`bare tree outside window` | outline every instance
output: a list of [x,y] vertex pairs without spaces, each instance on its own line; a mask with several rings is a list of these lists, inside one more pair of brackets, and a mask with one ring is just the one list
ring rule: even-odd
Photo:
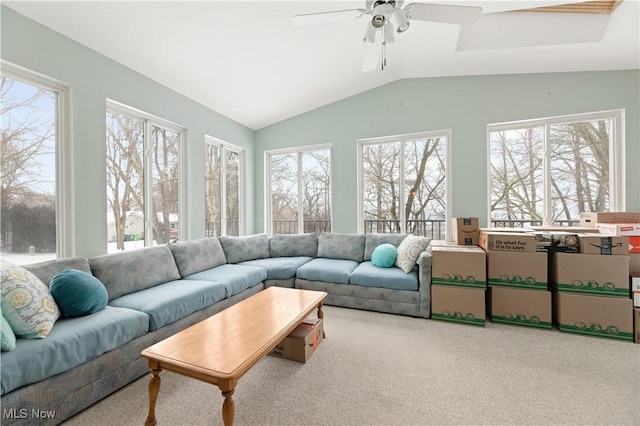
[[1,108],[1,177],[0,181],[1,199],[1,250],[4,256],[13,262],[22,264],[34,262],[34,256],[38,256],[38,261],[56,258],[56,135],[57,93],[5,76],[0,76]]
[[[609,151],[612,119],[603,119],[546,125],[510,130],[490,131],[491,184],[491,219],[494,225],[501,226],[560,225],[574,225],[579,223],[579,212],[608,211],[610,203]],[[545,174],[548,182],[545,187]],[[550,135],[548,141],[544,134]]]
[[331,228],[331,176],[330,149],[321,149],[280,154],[269,154],[271,193],[271,216],[273,233],[291,234],[311,232],[329,232]]
[[[108,110],[106,115],[107,191],[107,210],[108,252],[142,247],[149,245],[164,244],[179,238],[179,150],[183,133],[154,124],[145,118],[119,111]],[[147,209],[150,205],[150,218]],[[149,183],[145,184],[147,178]]]
[[388,233],[413,233],[439,239],[445,239],[446,199],[446,137],[439,137],[367,143],[362,145],[362,187],[363,201],[362,207],[365,232]]
[[205,201],[206,211],[205,224],[207,237],[215,237],[223,235],[230,236],[239,236],[242,228],[241,223],[242,194],[241,181],[244,151],[237,147],[219,142],[213,138],[205,137]]

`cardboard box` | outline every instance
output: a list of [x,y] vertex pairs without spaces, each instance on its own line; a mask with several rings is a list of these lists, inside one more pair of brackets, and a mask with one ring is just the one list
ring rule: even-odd
[[640,236],[640,223],[628,223],[624,224],[616,223],[597,223],[596,226],[600,233],[608,235],[617,235],[636,236]]
[[489,290],[490,294],[489,305],[490,318],[494,322],[516,325],[550,329],[552,327],[551,302],[551,293],[547,291],[498,287],[491,287]]
[[629,253],[640,253],[640,236],[630,236],[628,237],[629,243],[629,250],[628,248]]
[[432,283],[438,285],[445,285],[480,288],[486,288],[486,254],[481,248],[474,246],[454,245],[456,246],[438,246],[432,247]]
[[629,298],[629,261],[627,256],[608,256],[585,254],[557,253],[552,254],[550,279],[552,288],[562,292],[625,298]]
[[640,308],[634,308],[633,312],[634,322],[634,342],[636,343],[640,343]]
[[579,242],[577,233],[561,232],[551,232],[535,231],[534,234],[536,238],[536,251],[549,252],[558,252],[579,253]]
[[631,276],[630,279],[630,287],[632,295],[633,303],[634,307],[640,307],[640,276]]
[[485,231],[481,230],[480,233],[479,245],[487,251],[504,251],[527,252],[536,252],[536,238],[534,234],[525,232],[518,233],[516,232],[503,232]]
[[472,325],[485,326],[486,317],[485,294],[485,289],[477,288],[470,288],[450,286],[431,285],[431,318],[437,320],[448,321]]
[[539,290],[547,290],[548,284],[548,257],[547,253],[541,252],[526,252],[524,253],[491,251],[487,253],[487,284],[491,287],[501,287],[524,288]]
[[626,256],[629,260],[629,272],[632,273],[640,273],[640,253],[630,253]]
[[475,217],[470,217],[468,218],[453,218],[452,224],[453,242],[460,245],[478,245],[479,239],[479,218]]
[[580,227],[590,227],[595,228],[597,223],[640,223],[640,212],[582,212],[580,215]]
[[617,298],[568,293],[553,291],[553,302],[554,322],[559,330],[566,332],[633,341],[633,309],[629,298]]
[[587,254],[616,255],[621,255],[629,253],[629,237],[625,236],[611,236],[599,234],[578,234],[580,253]]
[[534,231],[549,232],[565,232],[578,234],[583,233],[599,233],[599,231],[593,227],[584,227],[562,226],[532,226],[530,229]]
[[304,363],[307,362],[310,357],[320,344],[323,338],[323,319],[306,319],[268,354],[270,355],[280,357]]

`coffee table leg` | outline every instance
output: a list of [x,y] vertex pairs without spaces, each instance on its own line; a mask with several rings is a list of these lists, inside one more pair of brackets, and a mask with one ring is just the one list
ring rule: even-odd
[[159,392],[160,384],[161,380],[159,375],[162,370],[157,364],[158,363],[154,363],[150,366],[151,368],[152,377],[149,386],[149,409],[147,418],[145,422],[145,426],[152,426],[156,424],[155,412],[155,408],[157,397]]
[[[318,306],[318,311],[317,315],[319,319],[324,319],[324,313],[322,309],[322,304],[321,302]],[[324,330],[324,326],[323,328],[323,338],[326,338],[326,333]]]
[[222,391],[222,394],[225,399],[224,403],[222,408],[223,422],[225,426],[232,426],[234,421],[235,409],[235,403],[232,397],[235,391],[234,389],[227,391]]

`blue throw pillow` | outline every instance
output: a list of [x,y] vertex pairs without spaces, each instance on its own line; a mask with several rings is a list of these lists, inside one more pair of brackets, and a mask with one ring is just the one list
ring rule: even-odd
[[106,289],[102,283],[92,275],[85,272],[73,269],[68,269],[56,275],[51,279],[50,286],[50,291],[63,314],[69,317],[77,317],[91,314],[100,311],[106,307],[108,300],[108,294]]
[[374,266],[379,267],[386,268],[390,267],[394,265],[397,257],[397,251],[396,247],[391,244],[386,243],[380,245],[376,247],[372,253],[371,257],[371,261]]

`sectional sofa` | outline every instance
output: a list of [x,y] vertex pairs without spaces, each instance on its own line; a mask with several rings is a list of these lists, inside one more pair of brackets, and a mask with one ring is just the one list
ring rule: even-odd
[[2,424],[56,425],[148,372],[147,361],[139,355],[143,349],[272,285],[326,291],[329,295],[325,300],[326,304],[427,318],[430,314],[431,255],[428,249],[413,255],[408,274],[398,267],[380,268],[372,265],[371,258],[376,247],[382,244],[402,245],[407,235],[322,233],[314,234],[207,238],[99,256],[92,258],[76,257],[30,265],[25,268],[45,284],[65,269],[76,269],[90,274],[103,284],[108,294],[108,304],[104,309],[86,316],[58,319],[46,338],[40,339],[17,338],[15,350],[1,353]]

